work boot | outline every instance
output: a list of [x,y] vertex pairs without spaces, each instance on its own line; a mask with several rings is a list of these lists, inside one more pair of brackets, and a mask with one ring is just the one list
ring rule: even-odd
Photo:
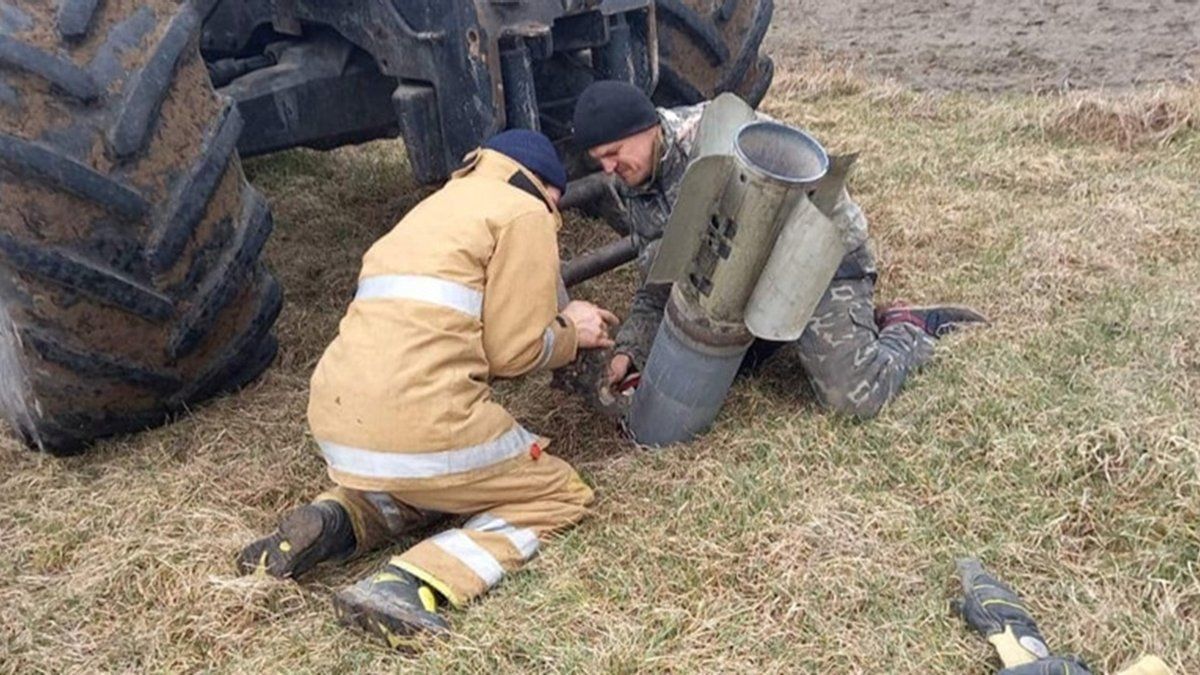
[[987,324],[987,317],[967,306],[949,305],[915,306],[898,303],[876,309],[876,323],[881,329],[895,324],[906,323],[916,326],[935,339],[940,338],[964,327],[974,324]]
[[414,639],[431,636],[445,636],[449,634],[449,625],[437,612],[438,596],[434,590],[410,573],[390,563],[373,575],[341,590],[332,599],[339,624],[357,627],[379,637],[392,649],[412,647]]
[[[1016,593],[1008,586],[984,570],[978,559],[968,558],[957,562],[965,598],[953,605],[969,626],[991,642],[1001,653],[1002,660],[1007,664],[1013,656],[1031,661],[1050,657],[1049,651],[1036,623]],[[1023,650],[1025,654],[1012,654],[1015,649]]]
[[237,565],[240,574],[264,574],[279,578],[297,578],[320,563],[331,559],[348,557],[355,550],[356,542],[349,515],[341,505],[333,501],[319,501],[292,510],[283,516],[275,532],[248,545],[239,556]]

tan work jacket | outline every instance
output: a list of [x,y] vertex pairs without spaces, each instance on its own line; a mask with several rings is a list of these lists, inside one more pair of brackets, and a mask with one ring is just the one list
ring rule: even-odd
[[312,378],[308,415],[310,428],[328,464],[330,477],[340,485],[358,490],[393,491],[415,486],[457,485],[503,470],[544,440],[524,429],[491,397],[490,378],[513,377],[541,368],[558,368],[574,359],[577,347],[574,326],[556,313],[559,261],[556,234],[562,218],[548,200],[542,181],[509,157],[490,150],[480,150],[467,157],[467,164],[440,190],[421,202],[365,254],[357,293]]

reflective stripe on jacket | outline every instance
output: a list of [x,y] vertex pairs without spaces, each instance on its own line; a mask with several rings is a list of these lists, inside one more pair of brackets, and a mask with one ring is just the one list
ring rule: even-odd
[[386,491],[433,484],[456,485],[499,470],[528,453],[538,437],[523,428],[491,397],[490,378],[513,377],[541,368],[557,368],[573,360],[576,352],[575,327],[557,315],[558,252],[556,234],[562,218],[545,198],[544,188],[534,175],[506,156],[486,149],[469,155],[466,165],[440,190],[421,202],[365,254],[357,293],[312,378],[308,415],[311,430],[337,483],[352,489]]

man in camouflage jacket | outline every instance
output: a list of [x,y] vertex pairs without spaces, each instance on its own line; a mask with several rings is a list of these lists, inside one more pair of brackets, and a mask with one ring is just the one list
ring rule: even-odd
[[[920,307],[899,305],[876,310],[873,298],[877,272],[868,244],[867,223],[863,213],[844,190],[831,218],[842,231],[847,252],[797,345],[799,359],[820,402],[829,409],[863,418],[873,417],[897,393],[908,376],[932,358],[934,340],[964,324],[984,322],[984,317],[968,308],[950,306]],[[648,272],[689,163],[705,103],[672,109],[656,109],[643,92],[625,83],[604,80],[588,87],[577,102],[574,119],[576,141],[607,172],[620,178],[622,216],[639,251],[639,263],[644,274]],[[610,385],[621,382],[634,369],[643,369],[664,311],[671,285],[643,284],[636,293],[630,310],[619,332],[607,376]],[[756,340],[743,363],[743,370],[752,370],[786,343]]]

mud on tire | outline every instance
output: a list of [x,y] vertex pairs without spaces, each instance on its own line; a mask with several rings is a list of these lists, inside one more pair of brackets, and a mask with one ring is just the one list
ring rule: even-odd
[[772,59],[758,53],[773,13],[773,0],[656,0],[660,63],[658,84],[654,94],[655,103],[661,106],[684,105],[710,99],[723,92],[733,92],[756,107],[770,86],[774,72]]
[[240,386],[255,378],[273,359],[277,345],[270,331],[282,303],[279,285],[258,259],[273,225],[265,199],[247,185],[235,149],[242,122],[233,103],[213,92],[195,43],[208,2],[109,0],[11,0],[0,3],[0,411],[28,445],[58,454],[77,452],[94,438],[156,426],[187,405]]

